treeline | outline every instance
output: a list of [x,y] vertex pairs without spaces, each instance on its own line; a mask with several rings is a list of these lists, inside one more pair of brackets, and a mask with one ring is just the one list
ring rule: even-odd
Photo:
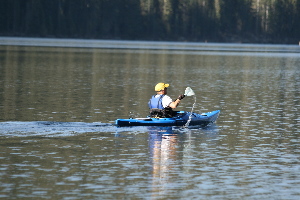
[[184,41],[235,42],[278,43],[297,43],[300,39],[300,0],[0,0],[0,35],[5,36],[55,37],[60,38],[83,38],[106,39],[151,40]]

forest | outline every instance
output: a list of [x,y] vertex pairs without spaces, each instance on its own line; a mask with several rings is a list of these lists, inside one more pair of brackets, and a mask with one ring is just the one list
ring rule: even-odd
[[225,42],[258,43],[298,44],[300,40],[300,0],[1,0],[0,14],[0,36],[37,37],[60,38],[109,39],[128,40],[184,41],[203,42]]

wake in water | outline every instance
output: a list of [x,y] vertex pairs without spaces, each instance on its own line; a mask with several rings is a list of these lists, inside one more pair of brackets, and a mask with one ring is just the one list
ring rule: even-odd
[[90,132],[116,132],[116,127],[111,124],[107,123],[103,123],[97,122],[93,123],[75,122],[60,122],[44,121],[22,122],[14,121],[12,122],[0,122],[0,136],[9,136],[7,137],[20,136],[22,137],[27,136],[45,136],[49,137],[53,136],[57,137],[58,136],[70,136]]

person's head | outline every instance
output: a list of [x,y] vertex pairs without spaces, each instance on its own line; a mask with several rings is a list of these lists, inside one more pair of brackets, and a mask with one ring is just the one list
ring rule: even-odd
[[155,87],[155,91],[158,93],[163,94],[167,94],[167,89],[169,86],[169,84],[162,83],[158,83]]

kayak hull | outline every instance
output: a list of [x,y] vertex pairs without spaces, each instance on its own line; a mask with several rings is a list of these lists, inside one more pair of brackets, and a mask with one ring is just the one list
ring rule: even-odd
[[121,119],[117,119],[115,122],[116,125],[121,127],[128,126],[184,126],[188,121],[191,116],[191,120],[189,124],[191,126],[199,126],[204,127],[210,124],[215,122],[219,116],[220,110],[199,114],[182,111],[178,111],[176,115],[177,116],[175,116],[171,118],[139,118]]

